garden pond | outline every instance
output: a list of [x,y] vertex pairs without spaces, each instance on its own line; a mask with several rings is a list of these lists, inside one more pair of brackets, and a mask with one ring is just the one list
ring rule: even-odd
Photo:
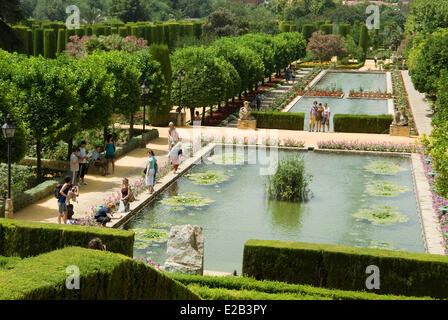
[[[304,96],[298,100],[295,104],[288,112],[301,113],[305,113],[304,131],[309,129],[309,113],[314,101],[322,104],[327,103],[331,111],[330,124],[330,131],[333,131],[333,116],[336,114],[350,114],[377,115],[389,113],[387,100],[383,99],[352,99],[344,98],[314,97],[308,97]],[[327,72],[318,83],[313,86],[313,89],[341,89],[347,97],[351,90],[359,91],[361,87],[365,91],[375,91],[380,90],[382,93],[386,91],[386,73],[370,73],[348,72]]]
[[[415,252],[425,252],[417,204],[415,196],[411,162],[409,158],[380,156],[310,152],[300,152],[304,157],[306,172],[313,176],[310,186],[313,195],[309,201],[303,203],[269,200],[266,193],[267,176],[260,173],[261,164],[248,164],[245,158],[249,149],[241,147],[232,150],[216,150],[211,162],[199,164],[173,184],[146,208],[125,225],[125,229],[137,229],[136,245],[134,249],[134,256],[149,256],[157,263],[164,264],[169,226],[187,224],[198,225],[203,228],[205,243],[205,270],[232,272],[236,270],[241,273],[244,243],[249,239],[279,240],[334,244],[364,247],[376,247]],[[294,156],[298,151],[279,150],[278,158]]]

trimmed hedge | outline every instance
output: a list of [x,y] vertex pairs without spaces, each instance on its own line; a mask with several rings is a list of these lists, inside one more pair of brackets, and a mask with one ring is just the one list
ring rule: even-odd
[[310,37],[311,39],[312,33],[313,33],[315,29],[313,24],[304,24],[302,28],[302,33],[307,41]]
[[44,47],[44,57],[47,58],[56,58],[57,40],[55,34],[55,30],[53,29],[44,29],[43,41]]
[[[70,247],[22,260],[14,264],[11,270],[0,270],[0,300],[51,300],[60,299],[77,300],[120,299],[133,300],[137,299],[156,300],[165,299],[200,300],[198,296],[181,284],[169,278],[153,268],[124,256],[105,251],[92,250],[78,247]],[[79,289],[67,290],[66,279],[74,273],[66,272],[67,266],[77,266],[79,270]]]
[[328,34],[332,34],[333,32],[333,28],[332,24],[324,24],[320,26],[320,30],[324,32],[324,33],[328,35]]
[[448,298],[448,256],[436,255],[379,249],[361,248],[344,246],[295,242],[258,240],[250,240],[245,243],[243,258],[243,274],[258,279],[265,279],[318,286],[335,289],[359,291],[366,290],[366,268],[371,265],[379,266],[380,274],[380,289],[373,291],[380,294],[391,294],[411,296],[429,296],[437,298]]
[[274,111],[265,112],[253,111],[252,114],[256,119],[258,128],[276,129],[297,130],[303,130],[304,126],[305,113],[294,113]]
[[320,299],[343,300],[397,300],[416,299],[415,297],[411,297],[388,295],[380,295],[368,292],[352,291],[347,291],[314,287],[308,285],[292,284],[282,282],[261,280],[257,280],[253,278],[228,276],[222,277],[193,275],[177,274],[167,274],[167,276],[185,285],[204,299],[221,300],[240,299],[247,300],[258,299],[273,300],[284,299],[288,300],[297,299]]
[[393,120],[393,115],[361,115],[339,114],[335,114],[333,119],[334,129],[335,132],[367,133],[377,133],[379,134],[388,133],[391,124]]
[[37,28],[33,30],[33,52],[34,56],[37,56],[42,55],[42,57],[44,53],[43,38],[43,29]]
[[346,23],[340,23],[339,26],[339,35],[341,35],[341,37],[345,37],[350,34],[350,28],[351,28],[350,24]]
[[[68,225],[60,225],[56,224],[32,222],[0,218],[0,255],[25,257],[34,256],[51,251],[69,246],[77,246],[86,247],[91,239],[98,237],[106,244],[108,251],[119,253],[130,256],[133,256],[134,233],[127,231],[109,228]],[[54,214],[57,215],[56,209]]]
[[[58,53],[62,53],[65,49],[65,29],[60,29],[58,30],[57,47],[57,51]],[[82,30],[81,28],[80,30]]]

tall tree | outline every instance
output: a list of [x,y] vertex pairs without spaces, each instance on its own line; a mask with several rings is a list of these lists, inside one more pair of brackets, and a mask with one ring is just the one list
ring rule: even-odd
[[345,42],[340,35],[333,35],[335,34],[328,35],[324,34],[321,30],[313,33],[313,35],[310,39],[307,49],[313,52],[321,61],[330,61],[333,56],[344,57],[347,53],[345,46]]
[[146,17],[145,18],[143,7],[140,0],[112,0],[109,12],[110,15],[118,18],[124,22],[129,22],[144,21]]

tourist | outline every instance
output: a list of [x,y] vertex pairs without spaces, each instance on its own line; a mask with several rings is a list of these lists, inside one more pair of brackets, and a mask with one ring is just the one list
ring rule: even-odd
[[109,203],[107,207],[102,207],[95,213],[94,217],[95,221],[104,226],[113,219],[118,219],[122,217],[114,217],[111,213],[115,208],[115,204],[113,203]]
[[404,58],[402,61],[402,70],[405,70],[406,66],[406,61]]
[[323,110],[322,103],[319,103],[318,108],[316,112],[316,120],[317,132],[320,132],[322,123],[322,118]]
[[61,224],[61,218],[63,218],[63,223],[66,224],[67,220],[67,208],[66,199],[70,190],[72,186],[72,177],[66,177],[63,184],[58,193],[59,194],[58,201],[58,224]]
[[295,68],[293,68],[292,71],[291,76],[293,80],[293,82],[295,82],[296,76]]
[[314,100],[313,105],[310,110],[310,115],[309,128],[309,132],[313,132],[316,124],[316,115],[318,107],[317,105],[318,103],[319,102],[315,101]]
[[170,150],[176,145],[179,140],[179,136],[173,122],[170,122],[169,124],[168,137],[169,150]]
[[330,132],[330,116],[331,114],[330,109],[327,104],[328,103],[324,103],[324,105],[322,117],[322,128],[324,133],[325,131],[325,125],[327,125],[327,131]]
[[145,184],[148,189],[148,191],[151,195],[154,191],[155,177],[156,168],[157,166],[157,162],[153,150],[148,150],[149,158],[146,164],[145,173]]
[[73,218],[74,213],[74,209],[73,204],[69,204],[68,206],[67,204],[67,220],[66,224],[69,225],[77,224],[78,222],[78,220]]
[[178,170],[180,159],[181,154],[182,156],[182,151],[181,147],[182,147],[181,143],[177,143],[169,153],[168,156],[170,160],[173,165],[173,173],[177,173],[177,168]]
[[289,68],[288,67],[285,71],[285,75],[286,83],[288,84],[290,80],[290,76],[291,72]]
[[377,65],[378,58],[376,54],[374,58],[375,68]]
[[122,182],[121,195],[120,203],[118,212],[128,212],[129,210],[129,206],[130,200],[132,196],[132,192],[130,187],[129,185],[129,181],[127,178],[123,178]]
[[80,158],[80,148],[76,148],[72,153],[70,157],[70,168],[72,180],[72,184],[75,185],[79,185],[78,182],[78,177]]
[[102,175],[105,176],[107,171],[106,167],[106,163],[101,157],[101,152],[100,154],[101,148],[100,146],[96,146],[96,148],[92,153],[91,157],[94,166],[100,168],[101,172],[102,170]]
[[87,185],[87,182],[84,181],[84,177],[87,172],[88,166],[87,160],[86,145],[87,145],[86,141],[81,141],[79,149],[80,149],[80,153],[79,157],[80,161],[79,166],[78,178],[80,182],[79,185]]
[[255,98],[256,102],[256,106],[258,112],[259,111],[261,106],[262,95],[259,93],[258,92]]
[[193,126],[201,126],[201,120],[200,116],[199,111],[196,111],[195,114],[193,122]]
[[106,174],[110,174],[109,169],[109,163],[113,164],[112,165],[112,174],[114,174],[114,170],[115,166],[114,162],[115,156],[115,145],[113,137],[111,134],[109,134],[104,145],[104,149],[106,152],[106,162],[107,160],[106,169]]
[[97,250],[106,251],[106,245],[103,244],[101,239],[97,237],[91,240],[88,245],[88,249],[90,249]]

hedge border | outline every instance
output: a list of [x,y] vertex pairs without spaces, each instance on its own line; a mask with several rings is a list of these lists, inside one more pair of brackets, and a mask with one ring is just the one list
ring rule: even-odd
[[393,120],[393,116],[389,114],[378,115],[374,115],[340,114],[335,114],[333,118],[333,126],[335,132],[364,133],[372,133],[383,134],[389,131],[390,126]]
[[257,111],[253,111],[252,114],[257,120],[257,128],[277,129],[294,130],[303,130],[304,125],[305,113],[294,113],[278,111],[269,111],[263,112]]
[[[164,299],[199,300],[198,296],[181,284],[173,280],[151,267],[119,254],[76,247],[69,247],[22,260],[16,263],[8,270],[0,270],[0,299],[29,300],[47,300],[62,299],[73,300],[146,299],[157,300]],[[67,290],[66,281],[73,271],[67,273],[67,266],[75,266],[79,268],[79,289]]]
[[410,296],[430,296],[436,298],[446,298],[448,294],[448,257],[444,256],[391,250],[353,247],[335,245],[280,241],[258,240],[251,239],[244,245],[243,264],[243,274],[258,279],[265,279],[318,286],[327,288],[358,291],[367,289],[365,283],[368,276],[366,272],[367,266],[373,265],[378,266],[380,273],[380,289],[374,291],[380,294],[390,294]]
[[98,237],[105,243],[108,251],[119,253],[132,257],[133,256],[134,232],[110,228],[72,225],[63,225],[48,223],[33,222],[0,218],[0,255],[25,257],[34,256],[51,251],[69,246],[77,246],[86,247],[91,239]]

